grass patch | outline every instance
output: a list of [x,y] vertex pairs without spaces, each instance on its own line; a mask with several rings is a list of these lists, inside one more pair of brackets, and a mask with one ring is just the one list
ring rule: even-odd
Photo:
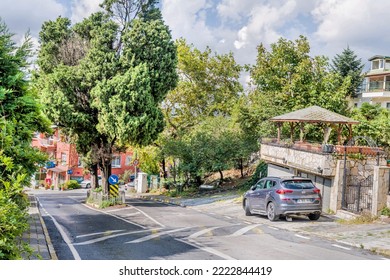
[[343,219],[337,220],[338,223],[343,224],[354,225],[363,224],[367,224],[375,222],[378,218],[378,216],[373,216],[372,214],[368,213],[363,213],[363,214],[359,216],[349,220]]
[[390,217],[390,208],[386,207],[381,210],[381,215],[382,215]]

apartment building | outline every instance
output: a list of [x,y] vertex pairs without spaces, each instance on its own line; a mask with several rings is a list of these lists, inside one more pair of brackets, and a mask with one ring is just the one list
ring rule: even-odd
[[375,55],[369,59],[370,65],[370,70],[366,74],[360,92],[357,96],[353,101],[355,107],[360,107],[362,103],[367,102],[371,104],[380,104],[384,108],[390,109],[390,56]]
[[[36,177],[40,184],[54,186],[54,188],[59,188],[59,186],[69,180],[75,180],[80,182],[86,179],[90,179],[90,174],[84,167],[81,158],[76,150],[76,146],[68,141],[67,137],[54,127],[55,131],[53,135],[47,136],[41,133],[35,133],[32,140],[32,146],[48,154],[49,160]],[[127,170],[130,170],[130,172],[135,173],[136,166],[134,165],[133,152],[129,150],[124,153],[114,153],[112,161],[112,168],[111,173],[120,176]]]

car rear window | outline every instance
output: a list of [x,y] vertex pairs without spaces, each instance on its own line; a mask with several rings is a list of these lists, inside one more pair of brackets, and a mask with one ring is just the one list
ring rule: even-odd
[[314,183],[313,185],[312,181],[306,180],[287,180],[289,181],[284,181],[282,184],[284,188],[291,189],[310,189],[315,188]]

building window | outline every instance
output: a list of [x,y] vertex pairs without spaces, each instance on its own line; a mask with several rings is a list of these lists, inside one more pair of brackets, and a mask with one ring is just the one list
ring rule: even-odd
[[65,153],[61,153],[61,163],[62,165],[66,165],[67,161],[67,154]]
[[120,168],[121,166],[121,157],[119,156],[113,156],[112,161],[112,167],[115,168]]
[[78,157],[78,167],[83,167],[83,163],[81,157]]
[[386,105],[386,107],[389,111],[390,109],[390,102],[387,102]]

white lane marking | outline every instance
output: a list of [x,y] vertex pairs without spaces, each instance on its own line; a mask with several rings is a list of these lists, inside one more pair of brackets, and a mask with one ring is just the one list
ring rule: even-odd
[[130,209],[128,207],[124,207],[124,208],[113,209],[105,211],[106,213],[119,212],[120,211]]
[[199,243],[194,240],[186,240],[175,238],[175,240],[189,245],[193,247],[197,248],[201,250],[212,254],[221,257],[222,259],[229,260],[236,260],[236,259],[232,257],[213,248],[205,246]]
[[162,232],[153,234],[137,239],[127,242],[124,243],[139,243],[153,239],[157,238],[163,235],[168,235],[168,234],[180,231],[183,231],[188,229],[191,227],[184,227],[186,228],[182,228],[166,231]]
[[136,213],[130,213],[121,215],[119,216],[125,218],[138,215],[142,214],[139,212],[134,212]]
[[132,207],[141,213],[148,218],[161,227],[165,228],[165,225],[164,225],[160,223],[156,220],[141,210],[136,207],[132,206]]
[[232,217],[224,215],[226,216],[223,216],[227,219],[234,219]]
[[[132,222],[121,217],[110,213],[108,211],[104,211],[91,207],[90,206],[86,204],[81,204],[84,206],[92,210],[98,211],[98,212],[106,214],[121,220],[127,223],[132,224],[141,228],[146,229],[147,227],[137,223],[133,222]],[[154,222],[159,226],[164,228],[166,227],[162,224],[158,222],[150,216],[141,210],[131,205],[128,206],[134,209],[135,209]]]
[[243,222],[246,224],[251,225],[253,223],[246,221]]
[[95,211],[108,215],[109,215],[125,222],[136,226],[141,228],[146,229],[147,227],[137,223],[133,222],[132,222],[121,217],[110,213],[108,213],[105,211],[100,210],[89,206],[85,204],[82,204],[83,206]]
[[340,245],[334,244],[332,244],[332,246],[346,250],[351,250],[351,248],[345,247]]
[[218,228],[222,228],[220,227],[210,227],[212,228],[207,228],[197,232],[189,236],[188,239],[194,239],[211,231]]
[[122,232],[125,230],[106,230],[108,231],[100,232],[93,233],[81,235],[76,236],[76,238],[90,237],[91,236],[100,235],[104,234],[105,235],[112,235],[110,234],[118,232]]
[[74,246],[73,246],[71,241],[69,237],[67,235],[62,226],[58,223],[56,219],[46,211],[43,206],[40,202],[38,197],[37,196],[38,203],[39,203],[41,208],[44,209],[47,216],[51,218],[58,231],[69,248],[75,260],[81,260],[81,258]]
[[275,230],[279,230],[280,229],[272,226],[268,226],[268,228]]
[[234,237],[242,235],[256,227],[260,226],[260,224],[254,224],[252,225],[247,226],[243,228],[242,228],[239,230],[228,236],[233,237]]
[[295,236],[300,238],[310,240],[311,238],[297,234],[295,234]]
[[103,241],[108,239],[115,238],[120,236],[136,234],[148,232],[155,231],[160,229],[162,228],[156,228],[154,229],[141,230],[137,231],[127,232],[115,234],[113,235],[105,236],[98,238],[82,242],[75,243],[72,245],[87,245]]

